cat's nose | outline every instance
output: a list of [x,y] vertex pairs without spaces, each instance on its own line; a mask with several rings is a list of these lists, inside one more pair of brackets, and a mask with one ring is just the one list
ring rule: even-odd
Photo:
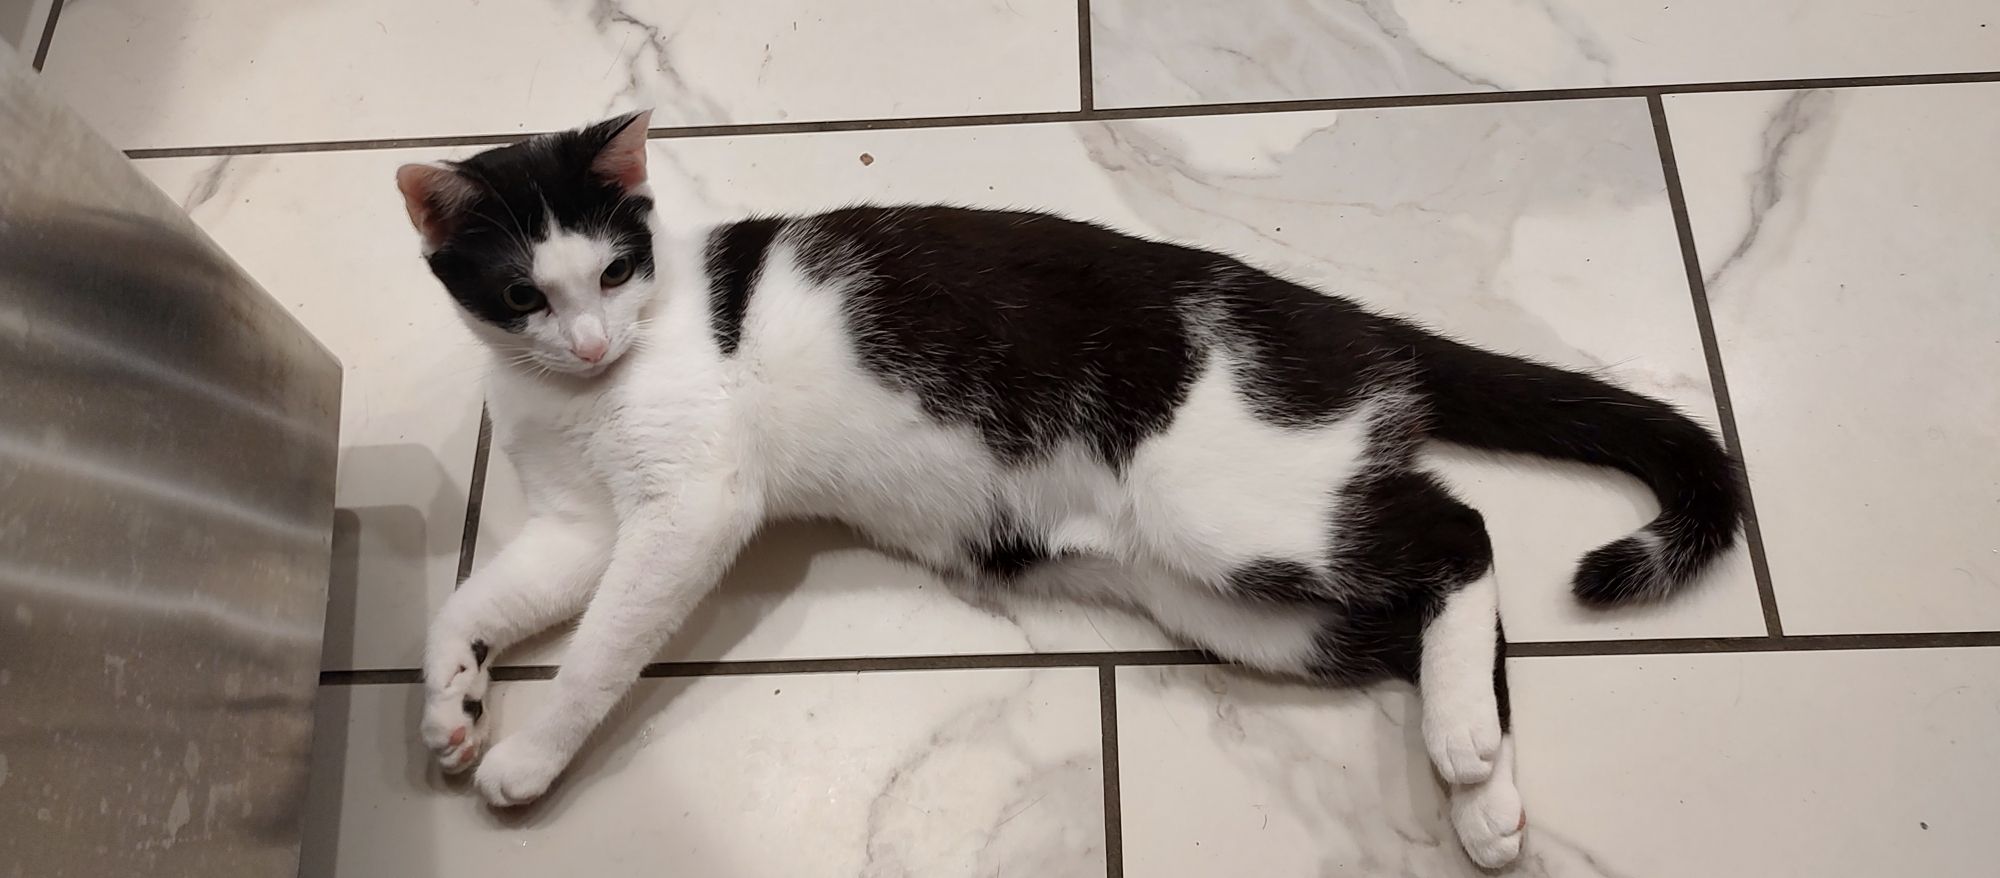
[[587,364],[596,364],[602,360],[608,349],[608,343],[603,340],[593,340],[575,343],[572,347],[572,353]]

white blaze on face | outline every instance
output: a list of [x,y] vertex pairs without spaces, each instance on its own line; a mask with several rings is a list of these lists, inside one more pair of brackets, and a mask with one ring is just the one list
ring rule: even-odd
[[618,255],[607,241],[560,229],[533,249],[532,278],[550,305],[542,320],[531,320],[527,331],[547,355],[571,357],[579,366],[590,366],[604,359],[611,350],[613,329],[606,314],[606,293],[599,281],[607,265]]

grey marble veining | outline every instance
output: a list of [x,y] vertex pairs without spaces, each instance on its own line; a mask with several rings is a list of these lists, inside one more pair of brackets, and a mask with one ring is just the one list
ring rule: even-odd
[[1077,107],[1076,6],[1069,0],[861,0],[824,5],[798,0],[746,3],[723,0],[554,0],[508,3],[473,0],[342,0],[100,0],[64,6],[43,78],[115,144],[129,148],[499,134],[563,129],[618,112],[653,106],[655,125],[695,125],[1064,110]]
[[[1748,201],[1740,207],[1744,218],[1741,233],[1732,240],[1719,242],[1727,251],[1703,257],[1704,280],[1712,295],[1731,287],[1725,275],[1759,245],[1772,210],[1784,201],[1793,210],[1808,210],[1810,205],[1802,202],[1810,190],[1798,184],[1808,182],[1817,174],[1832,133],[1832,112],[1838,97],[1831,91],[1801,91],[1786,93],[1763,127],[1758,157],[1747,182]],[[1785,248],[1785,241],[1772,241],[1770,245]],[[1718,239],[1710,234],[1710,246],[1716,246]]]
[[[1088,669],[759,676],[643,681],[546,800],[517,813],[492,813],[456,784],[438,780],[409,730],[420,698],[414,687],[335,687],[323,701],[305,876],[427,875],[442,878],[542,870],[645,875],[667,866],[677,874],[802,878],[997,875],[1102,876],[1106,867],[1096,672]],[[492,708],[499,723],[530,713],[548,683],[501,684]]]
[[[1127,668],[1119,671],[1121,771],[1129,873],[1175,878],[1239,871],[1249,874],[1343,876],[1478,876],[1486,873],[1466,859],[1449,824],[1444,790],[1422,757],[1416,699],[1408,687],[1382,687],[1358,692],[1334,691],[1262,679],[1242,671],[1219,668]],[[1522,859],[1503,873],[1528,878],[1624,878],[1560,828],[1535,822],[1534,802],[1529,801],[1530,832]]]
[[1780,0],[1758,3],[1711,0],[1654,3],[1547,0],[1502,4],[1433,0],[1255,0],[1216,4],[1203,0],[1095,0],[1092,5],[1095,97],[1101,107],[1578,88],[1601,86],[1991,70],[2000,56],[2000,29],[1990,28],[1990,6],[1980,0],[1902,0],[1857,4]]

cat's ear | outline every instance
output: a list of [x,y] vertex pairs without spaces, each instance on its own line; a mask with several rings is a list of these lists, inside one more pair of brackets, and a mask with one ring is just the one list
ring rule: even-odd
[[397,184],[404,197],[410,220],[423,237],[425,253],[435,251],[453,234],[465,212],[475,199],[478,189],[472,181],[449,167],[431,164],[405,164],[398,169],[396,176]]
[[632,189],[646,182],[646,148],[651,112],[649,108],[603,123],[606,128],[615,128],[593,161],[591,168],[599,177],[624,189]]

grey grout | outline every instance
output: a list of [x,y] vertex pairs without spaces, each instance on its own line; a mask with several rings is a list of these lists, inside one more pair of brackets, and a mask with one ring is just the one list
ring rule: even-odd
[[1107,665],[1099,668],[1098,675],[1100,704],[1101,768],[1103,783],[1104,837],[1107,878],[1123,878],[1124,870],[1122,844],[1122,801],[1120,781],[1119,732],[1117,701],[1116,667]]
[[[648,134],[653,139],[750,136],[1137,120],[1349,109],[1373,109],[1657,97],[1661,95],[1751,91],[1848,88],[2000,82],[2000,71],[1701,83],[1362,97],[1087,109],[1023,113],[933,116],[811,122],[775,122],[653,128]],[[135,159],[505,145],[544,131],[487,134],[128,149],[127,158]]]
[[483,495],[489,465],[492,425],[488,408],[482,403],[479,428],[468,487],[468,493],[456,579],[456,583],[461,584],[467,579],[471,571],[477,547],[477,539],[483,506]]
[[1657,95],[1647,97],[1669,202],[1675,225],[1698,331],[1702,343],[1723,438],[1728,452],[1745,475],[1744,530],[1767,635],[1776,639],[1785,636],[1754,499],[1754,490],[1749,487],[1748,464],[1740,437],[1706,287],[1663,100]]
[[1092,44],[1093,35],[1089,0],[1078,0],[1077,7],[1079,89],[1079,110],[1086,112],[1095,110],[1094,81],[1094,58]]
[[1684,655],[1730,653],[1853,651],[1955,648],[2000,648],[2000,631],[1790,635],[1710,638],[1579,641],[1508,644],[1508,658],[1575,657],[1600,657],[1634,655]]
[[[1009,653],[796,659],[658,662],[645,667],[639,677],[649,679],[728,676],[968,670],[1033,670],[1071,668],[1113,669],[1126,667],[1223,665],[1227,662],[1203,651],[1192,649],[1114,652]],[[1507,658],[1582,657],[1777,652],[1860,651],[1899,649],[2000,648],[2000,631],[1889,633],[1569,641],[1509,642],[1506,647]],[[421,672],[414,668],[323,670],[319,681],[324,685],[412,684],[421,682]],[[499,665],[490,671],[495,681],[546,680],[556,677],[556,665]]]
[[63,0],[52,0],[48,15],[44,23],[38,44],[32,59],[32,68],[39,73],[43,69],[52,44],[56,29],[64,4]]

